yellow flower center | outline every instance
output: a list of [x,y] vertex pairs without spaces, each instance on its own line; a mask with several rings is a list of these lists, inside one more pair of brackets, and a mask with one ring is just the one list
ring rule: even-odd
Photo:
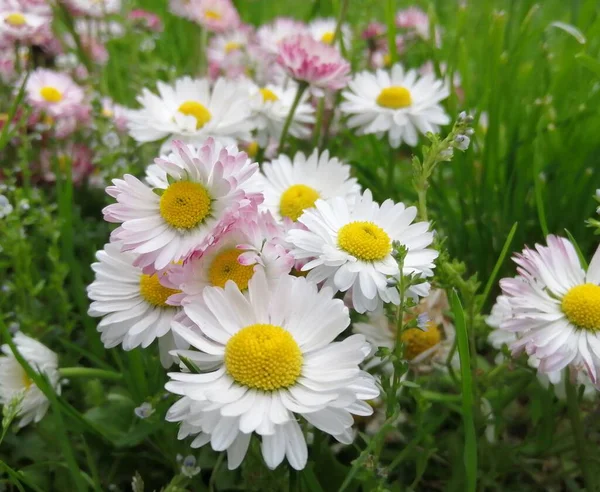
[[388,53],[387,53],[383,56],[383,60],[384,66],[390,66],[391,64],[391,55]]
[[179,229],[192,229],[201,223],[211,213],[211,199],[205,187],[201,184],[188,181],[180,181],[172,184],[165,190],[160,199],[160,214],[169,225]]
[[582,329],[593,331],[600,331],[600,286],[588,283],[587,284],[579,285],[570,289],[565,295],[562,300],[562,309],[570,322]]
[[331,45],[332,44],[334,39],[335,33],[331,31],[327,31],[329,32],[324,33],[321,38],[321,42],[327,44]]
[[305,209],[313,207],[315,202],[319,197],[319,193],[314,189],[308,186],[301,184],[290,186],[282,195],[280,201],[280,211],[281,215],[295,221],[302,215]]
[[103,108],[101,112],[102,116],[103,116],[107,118],[112,118],[114,115],[114,111],[109,108]]
[[156,274],[150,275],[143,274],[140,278],[139,288],[141,296],[150,304],[157,307],[171,307],[166,302],[168,298],[172,295],[180,293],[182,291],[165,287],[161,284],[157,275]]
[[411,360],[439,343],[441,339],[441,332],[435,324],[431,322],[427,324],[427,329],[426,331],[416,328],[411,328],[403,332],[401,336],[401,339],[404,345],[404,352],[406,360]]
[[274,102],[278,100],[279,99],[277,95],[274,92],[267,88],[262,88],[261,87],[260,92],[262,95],[264,103],[265,102],[270,101],[270,102]]
[[376,101],[379,106],[392,109],[398,109],[407,107],[412,104],[412,99],[410,91],[404,87],[398,86],[393,86],[382,89]]
[[390,253],[392,248],[391,241],[387,233],[380,227],[372,222],[364,221],[355,221],[345,225],[338,231],[338,245],[345,251],[360,260],[367,261],[376,261],[384,259]]
[[205,106],[200,103],[196,101],[184,101],[179,107],[177,111],[185,115],[193,116],[196,120],[196,130],[200,129],[204,126],[211,120],[212,116],[209,110]]
[[231,248],[219,253],[213,260],[209,268],[208,276],[210,281],[213,286],[224,287],[228,280],[233,280],[242,291],[248,288],[248,283],[254,273],[254,265],[242,265],[238,262],[238,258],[243,252],[235,248]]
[[24,369],[22,371],[22,384],[26,391],[27,390],[33,385],[33,380],[29,377]]
[[44,100],[48,102],[55,103],[62,101],[62,96],[61,92],[57,89],[51,86],[45,86],[40,89],[40,94]]
[[246,152],[250,158],[254,158],[258,154],[259,146],[258,142],[254,141],[252,141],[247,145]]
[[221,20],[222,16],[219,12],[212,10],[206,10],[204,14],[205,18],[211,20]]
[[264,391],[272,391],[294,385],[301,373],[303,358],[300,348],[290,333],[281,327],[269,324],[255,324],[243,328],[228,341],[225,350],[225,365],[228,373],[238,384]]
[[16,13],[10,13],[4,17],[5,22],[12,26],[17,27],[21,26],[25,24],[26,24],[26,20],[25,16],[20,13],[14,12]]
[[232,52],[233,51],[238,50],[242,47],[241,43],[239,43],[231,41],[231,42],[226,43],[225,47],[224,47],[226,55]]

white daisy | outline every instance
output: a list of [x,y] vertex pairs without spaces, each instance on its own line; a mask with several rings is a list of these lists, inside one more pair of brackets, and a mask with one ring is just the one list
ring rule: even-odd
[[253,127],[249,97],[244,84],[231,80],[220,78],[212,86],[207,79],[194,79],[187,76],[177,80],[171,85],[159,81],[157,85],[158,95],[145,88],[137,99],[142,106],[140,110],[133,110],[128,113],[130,135],[139,142],[155,141],[168,137],[165,148],[169,146],[172,139],[179,139],[186,142],[199,144],[212,137],[226,144],[234,144],[238,140],[250,140],[250,132]]
[[272,55],[277,55],[281,41],[285,38],[297,34],[305,34],[307,31],[307,25],[293,18],[281,17],[277,17],[271,24],[263,24],[257,31],[256,36],[259,44],[263,51]]
[[267,211],[251,219],[238,220],[232,229],[224,234],[201,254],[195,254],[182,265],[175,265],[169,269],[168,276],[169,284],[181,290],[181,294],[173,297],[173,302],[183,304],[202,302],[202,294],[205,288],[211,286],[224,287],[229,280],[233,281],[243,293],[247,290],[249,281],[258,270],[264,271],[269,281],[275,281],[280,277],[289,273],[293,265],[293,259],[284,246],[285,231],[282,225],[277,223]]
[[341,300],[334,299],[331,289],[320,290],[304,278],[284,276],[274,285],[269,285],[263,272],[257,272],[250,282],[247,295],[242,294],[234,282],[228,282],[224,289],[213,287],[204,289],[204,305],[185,305],[185,312],[195,324],[194,328],[184,328],[175,324],[173,329],[201,352],[181,351],[203,371],[199,374],[171,373],[166,389],[184,397],[168,411],[167,420],[183,422],[178,436],[196,435],[191,447],[199,447],[209,442],[215,451],[228,450],[229,469],[236,468],[244,458],[253,431],[261,436],[263,457],[269,469],[277,467],[285,457],[294,469],[303,469],[307,461],[307,445],[296,417],[302,417],[311,424],[348,445],[352,440],[353,415],[371,415],[372,409],[364,400],[375,398],[379,393],[372,376],[360,370],[358,365],[371,350],[362,335],[353,335],[340,342],[332,341],[350,325],[349,312]]
[[[121,344],[125,350],[131,350],[137,347],[147,348],[154,340],[159,339],[159,346],[164,345],[161,351],[161,361],[164,367],[169,367],[174,360],[168,353],[173,347],[173,336],[165,337],[170,331],[171,322],[182,309],[168,304],[168,298],[180,292],[163,285],[162,274],[147,275],[143,273],[142,269],[133,265],[136,255],[129,252],[121,252],[120,244],[105,244],[105,249],[97,252],[96,256],[99,261],[92,264],[96,279],[87,289],[89,298],[93,301],[90,306],[88,314],[95,317],[103,317],[97,327],[106,348],[112,348]],[[187,348],[187,344],[178,339],[178,348]]]
[[[252,102],[252,113],[256,128],[256,141],[262,147],[266,147],[270,141],[279,141],[285,122],[293,104],[297,91],[297,85],[289,82],[286,86],[271,84],[261,87],[249,81],[249,91]],[[311,135],[310,125],[315,122],[314,108],[308,101],[308,93],[305,91],[295,111],[288,133],[296,138],[305,139]]]
[[136,266],[149,267],[159,270],[174,262],[184,259],[196,250],[202,250],[212,243],[237,220],[246,209],[254,210],[261,197],[250,193],[246,186],[259,167],[234,146],[224,147],[210,138],[203,147],[197,148],[177,141],[173,142],[175,151],[154,161],[169,177],[169,181],[157,181],[154,189],[128,174],[122,179],[113,180],[114,186],[107,187],[107,193],[116,199],[117,203],[107,206],[103,211],[106,220],[123,224],[110,235],[113,240],[122,241],[123,249],[140,255],[135,261]]
[[244,73],[248,65],[248,56],[246,48],[250,42],[250,38],[253,33],[251,28],[244,26],[240,26],[235,30],[213,36],[210,40],[207,52],[207,57],[211,66],[211,70],[215,70],[219,73],[230,77],[234,77]]
[[[337,19],[330,17],[332,18],[317,18],[311,21],[308,26],[308,30],[311,36],[316,40],[331,45],[333,41],[337,24]],[[351,50],[352,34],[350,26],[344,23],[341,27],[341,36],[345,50]],[[338,38],[337,45],[340,42]]]
[[[49,401],[43,393],[30,378],[14,356],[8,345],[2,345],[2,351],[5,355],[0,357],[0,404],[6,405],[15,399],[20,399],[17,416],[20,417],[19,427],[23,427],[32,422],[38,423],[45,415],[49,406]],[[14,335],[13,340],[19,352],[29,364],[37,373],[45,375],[57,393],[60,393],[60,375],[58,371],[58,358],[56,354],[39,342],[19,332]]]
[[536,245],[535,249],[526,248],[521,254],[514,255],[513,261],[518,265],[516,278],[505,278],[499,282],[513,315],[500,323],[500,329],[516,333],[518,339],[509,345],[514,356],[524,351],[539,358],[539,371],[546,373],[559,371],[568,366],[576,370],[585,370],[594,384],[598,385],[598,371],[600,367],[600,264],[600,246],[596,252],[586,272],[582,266],[574,246],[567,239],[550,235],[547,239],[548,246]]
[[361,191],[356,179],[350,177],[351,167],[334,157],[330,157],[327,149],[320,154],[317,148],[308,158],[301,152],[297,152],[292,160],[286,155],[282,154],[271,162],[263,164],[264,182],[264,207],[270,211],[277,219],[286,218],[296,221],[306,209],[313,207],[317,199],[327,200],[336,196],[352,203]]
[[[9,5],[0,7],[0,36],[8,40],[26,41],[30,40],[45,27],[49,25],[51,17],[42,15],[38,15],[34,13],[28,12],[18,5],[13,8]],[[2,49],[8,49],[6,46]]]
[[438,132],[441,125],[449,124],[450,119],[439,102],[449,96],[449,90],[443,81],[435,79],[433,75],[426,75],[419,78],[417,71],[409,70],[406,74],[401,64],[395,64],[390,71],[378,70],[374,73],[364,71],[355,75],[352,81],[348,84],[349,89],[343,92],[345,100],[340,107],[342,112],[349,115],[348,124],[349,128],[357,128],[358,135],[375,134],[380,138],[387,132],[390,145],[396,149],[403,142],[415,147],[418,142],[418,133]]
[[[308,271],[308,279],[317,283],[323,281],[337,291],[344,292],[352,288],[352,304],[359,313],[375,310],[380,300],[397,304],[400,300],[396,288],[388,286],[387,277],[400,275],[398,264],[392,255],[392,242],[397,241],[406,247],[408,251],[404,261],[403,274],[425,278],[433,275],[434,261],[439,252],[426,247],[432,243],[433,233],[428,231],[429,222],[412,223],[417,212],[415,207],[406,208],[403,203],[394,204],[391,200],[386,200],[381,206],[373,201],[370,190],[366,190],[351,207],[341,196],[328,201],[317,200],[313,209],[306,210],[299,220],[308,230],[291,230],[287,238],[294,246],[291,252],[299,260],[310,260],[301,270]],[[412,287],[408,294],[426,296],[430,285],[426,282]]]

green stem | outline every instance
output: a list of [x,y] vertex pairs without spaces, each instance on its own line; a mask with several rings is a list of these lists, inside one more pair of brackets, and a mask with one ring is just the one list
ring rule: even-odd
[[208,65],[207,54],[208,30],[202,27],[200,38],[200,44],[199,71],[201,76],[207,75]]
[[280,154],[283,149],[284,145],[293,117],[301,99],[304,92],[308,88],[308,83],[303,81],[298,82],[298,87],[296,95],[285,122],[281,135],[278,150]]
[[395,11],[395,0],[388,0],[386,4],[386,18],[387,30],[388,46],[388,50],[390,57],[390,67],[397,61],[396,36]]
[[395,174],[395,150],[390,145],[388,158],[387,181],[387,185],[389,190],[389,194],[392,199],[394,194],[395,180],[394,178]]
[[313,139],[313,148],[319,148],[319,144],[321,135],[321,131],[323,122],[324,111],[325,101],[324,97],[319,100],[317,108],[317,118],[314,130]]
[[582,472],[586,490],[588,492],[597,492],[594,476],[589,466],[587,447],[581,415],[580,411],[576,384],[571,382],[569,372],[567,372],[565,380],[565,387],[566,391],[568,412],[574,436],[576,450],[580,464],[580,468]]
[[105,379],[107,380],[118,381],[122,379],[122,374],[112,371],[100,369],[83,367],[69,367],[58,369],[63,378],[79,378],[77,377],[88,378]]

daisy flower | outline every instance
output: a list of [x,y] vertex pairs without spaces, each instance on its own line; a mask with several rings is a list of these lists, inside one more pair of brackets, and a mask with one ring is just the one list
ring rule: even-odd
[[121,9],[121,0],[67,0],[66,2],[74,14],[99,18],[104,17],[107,15],[119,13]]
[[251,219],[243,219],[236,222],[234,228],[224,234],[213,244],[200,254],[193,254],[183,265],[175,265],[169,269],[168,284],[181,290],[181,294],[172,297],[170,301],[175,304],[188,304],[202,301],[202,294],[205,288],[211,286],[224,287],[228,281],[233,281],[241,292],[247,291],[249,282],[257,271],[264,271],[269,281],[274,281],[290,272],[294,262],[285,247],[285,230],[282,225],[277,223],[269,213],[262,213]]
[[[88,286],[87,293],[92,302],[88,312],[90,316],[103,318],[97,326],[106,349],[121,345],[128,351],[140,346],[146,349],[154,340],[159,339],[159,347],[166,343],[166,349],[161,349],[161,362],[164,367],[169,367],[174,359],[167,353],[173,348],[172,337],[168,337],[172,321],[181,309],[167,304],[167,299],[180,292],[164,285],[161,274],[145,275],[141,268],[134,266],[136,256],[129,252],[122,252],[119,244],[106,244],[103,250],[97,252],[96,257],[98,262],[91,264],[96,276],[94,282]],[[188,348],[184,342],[178,339],[178,348]]]
[[295,81],[308,83],[316,94],[321,94],[320,89],[338,90],[346,86],[351,65],[342,57],[337,49],[315,40],[308,34],[300,34],[284,38],[280,43],[277,61]]
[[424,11],[417,7],[408,7],[410,8],[403,9],[397,12],[395,20],[397,28],[412,30],[417,34],[424,39],[429,39],[429,20],[428,16]]
[[[406,208],[403,203],[394,204],[391,200],[386,200],[381,206],[373,201],[370,190],[366,190],[351,207],[343,197],[336,197],[330,201],[316,200],[314,209],[306,210],[298,220],[307,230],[290,230],[287,240],[295,246],[291,252],[296,259],[310,261],[301,269],[308,272],[308,279],[316,283],[322,282],[338,291],[344,292],[352,288],[352,303],[357,312],[373,311],[380,301],[398,304],[400,300],[396,287],[388,287],[388,276],[400,276],[398,264],[392,255],[392,242],[397,241],[408,249],[404,262],[402,275],[412,275],[423,278],[433,276],[434,259],[438,256],[437,251],[426,248],[433,242],[433,233],[428,231],[429,222],[412,223],[418,213],[415,207]],[[408,294],[426,296],[430,285],[425,282],[410,288]]]
[[178,262],[197,250],[201,251],[211,244],[238,219],[246,207],[255,209],[260,197],[250,194],[247,189],[248,182],[258,169],[257,163],[251,163],[246,154],[239,152],[236,146],[225,147],[209,138],[204,146],[198,148],[175,141],[173,152],[155,160],[156,165],[168,176],[168,181],[164,181],[154,188],[127,174],[121,179],[113,180],[114,186],[107,187],[107,193],[116,199],[117,203],[107,206],[103,211],[105,220],[123,224],[112,233],[111,238],[123,242],[123,249],[140,255],[135,261],[136,266],[153,267],[158,271],[173,262]]
[[[332,45],[337,25],[337,19],[333,18],[318,18],[313,20],[312,20],[308,26],[308,30],[311,36],[316,40],[328,45]],[[351,47],[352,33],[349,25],[344,23],[341,27],[341,37],[344,46],[347,50]],[[340,41],[339,38],[335,43],[339,45]]]
[[225,75],[232,78],[244,74],[248,66],[248,56],[246,49],[250,41],[253,29],[249,26],[241,25],[235,30],[213,36],[210,40],[207,51],[207,57],[212,70],[216,73]]
[[278,219],[287,218],[293,221],[298,220],[305,210],[314,207],[315,202],[319,199],[325,200],[336,197],[340,197],[348,202],[352,202],[360,192],[360,188],[355,178],[350,177],[351,167],[334,157],[330,157],[327,150],[321,153],[316,148],[308,158],[301,152],[297,152],[292,159],[286,155],[282,154],[269,163],[265,163],[262,170],[264,174],[264,206]]
[[84,100],[84,92],[82,88],[75,83],[71,77],[63,73],[41,68],[39,68],[32,72],[25,86],[26,98],[27,102],[33,107],[46,113],[52,117],[68,117],[78,113],[87,112],[88,110]]
[[166,386],[168,391],[183,396],[167,413],[167,420],[182,422],[178,438],[195,435],[191,447],[199,447],[209,442],[215,451],[228,451],[228,467],[237,469],[246,454],[252,433],[256,432],[261,438],[261,451],[267,467],[274,469],[286,458],[294,469],[303,469],[307,461],[307,445],[297,419],[301,418],[345,444],[352,443],[352,415],[370,415],[373,409],[364,401],[377,397],[379,392],[372,376],[360,370],[358,365],[371,349],[362,335],[353,335],[340,342],[334,342],[335,338],[347,328],[350,322],[348,310],[329,288],[318,292],[317,286],[302,278],[283,275],[275,285],[269,285],[263,272],[258,272],[249,283],[247,295],[242,294],[234,282],[228,282],[224,288],[210,287],[204,290],[204,305],[193,304],[185,306],[186,313],[195,325],[190,329],[175,324],[173,329],[199,351],[182,352],[200,368],[201,374],[169,373],[171,380]]
[[596,252],[587,270],[582,266],[573,244],[565,238],[550,235],[547,239],[547,246],[537,244],[534,250],[527,248],[512,259],[517,265],[518,277],[501,279],[500,285],[513,315],[500,323],[500,329],[517,333],[517,340],[509,344],[514,356],[526,350],[528,355],[533,355],[539,359],[539,371],[546,373],[559,371],[568,366],[576,370],[585,370],[594,384],[598,385],[598,371],[600,367],[600,277],[600,247]]
[[50,23],[50,17],[34,13],[29,10],[23,10],[23,7],[17,6],[18,8],[12,9],[8,6],[4,6],[0,8],[0,36],[8,40],[17,41],[31,41],[34,36],[46,26]]
[[[49,401],[43,393],[28,376],[25,370],[16,359],[8,345],[2,345],[2,351],[5,355],[0,357],[0,404],[6,405],[17,399],[19,400],[17,417],[20,417],[19,427],[23,427],[32,422],[38,423],[45,415],[49,406]],[[57,393],[60,393],[60,375],[58,371],[58,358],[56,354],[39,342],[19,332],[14,335],[13,340],[19,352],[28,363],[37,373],[45,375]]]
[[348,88],[343,94],[345,100],[340,107],[342,112],[349,115],[348,124],[349,128],[357,128],[358,135],[375,134],[380,138],[387,132],[390,145],[396,149],[403,142],[415,147],[418,142],[418,133],[438,132],[441,125],[449,123],[450,119],[439,102],[448,97],[449,91],[443,81],[436,80],[433,75],[418,76],[416,70],[409,70],[406,74],[400,64],[395,64],[390,71],[378,70],[374,73],[364,71],[355,75]]
[[137,99],[143,108],[128,113],[130,134],[137,142],[148,142],[160,140],[166,137],[183,140],[188,143],[203,143],[209,136],[231,145],[238,140],[249,140],[253,124],[250,117],[251,113],[248,91],[240,82],[230,81],[220,78],[212,86],[207,79],[195,79],[188,76],[176,80],[173,86],[162,82],[157,82],[158,96],[145,88]]
[[221,32],[235,30],[240,23],[240,18],[236,9],[231,0],[191,0],[190,4],[188,8],[191,14],[190,18],[209,31],[214,32]]
[[[261,147],[266,147],[271,140],[279,141],[287,117],[292,107],[297,91],[296,84],[289,84],[285,86],[270,84],[260,87],[248,81],[250,95],[252,102],[253,117],[256,127],[256,140]],[[308,94],[304,93],[294,112],[292,121],[288,133],[297,138],[304,139],[308,138],[311,133],[309,125],[315,123],[314,108],[308,101]]]
[[277,17],[272,23],[262,25],[257,31],[256,35],[259,46],[267,53],[274,55],[278,54],[279,47],[281,43],[285,38],[299,34],[306,34],[308,31],[307,25],[295,19],[286,17]]

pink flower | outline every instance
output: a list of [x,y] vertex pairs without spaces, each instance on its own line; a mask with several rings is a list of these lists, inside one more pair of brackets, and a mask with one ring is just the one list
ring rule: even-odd
[[25,10],[20,5],[16,4],[13,8],[4,5],[0,7],[0,36],[5,41],[16,41],[28,43],[43,29],[48,27],[51,19],[50,17],[31,13]]
[[129,20],[145,29],[155,32],[162,32],[163,28],[162,22],[159,16],[151,12],[141,9],[134,9],[129,13],[128,18]]
[[240,18],[236,9],[231,0],[191,0],[188,8],[191,14],[190,18],[208,30],[214,32],[223,32],[236,29],[240,22]]
[[346,86],[349,79],[350,65],[340,54],[336,48],[315,40],[309,35],[301,34],[282,39],[277,61],[291,77],[298,81],[306,82],[315,88],[338,90]]
[[386,32],[386,26],[379,22],[374,21],[370,22],[362,33],[361,37],[366,40],[370,40],[382,37]]
[[409,8],[398,11],[396,15],[396,26],[400,28],[409,29],[414,29],[418,31],[422,30],[423,28],[428,29],[429,23],[429,19],[426,13],[418,7],[409,7]]
[[301,22],[291,18],[283,17],[279,17],[271,23],[261,26],[257,31],[257,40],[259,45],[263,52],[272,54],[275,57],[278,53],[279,47],[283,39],[298,34],[308,34],[308,26]]
[[31,14],[43,15],[44,16],[52,16],[52,10],[51,3],[47,0],[17,0],[17,2],[23,9],[25,11]]
[[84,101],[84,92],[82,88],[75,83],[71,77],[66,74],[47,69],[39,68],[32,72],[27,82],[25,89],[27,102],[35,108],[46,113],[52,117],[56,118],[81,115],[86,105]]
[[43,179],[48,182],[53,182],[57,179],[54,170],[54,163],[53,159],[57,158],[59,168],[63,173],[70,165],[73,183],[77,185],[82,183],[94,170],[92,161],[93,155],[91,149],[85,145],[80,143],[71,143],[58,152],[47,149],[42,150],[40,157],[40,163]]

